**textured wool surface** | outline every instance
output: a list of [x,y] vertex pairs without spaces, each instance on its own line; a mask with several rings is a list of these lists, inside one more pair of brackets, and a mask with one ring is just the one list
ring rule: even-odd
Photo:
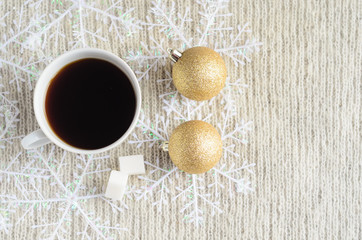
[[[224,213],[204,214],[203,224],[197,225],[183,221],[181,211],[184,205],[181,201],[168,199],[168,205],[163,205],[162,211],[158,211],[149,200],[126,199],[127,209],[122,208],[123,212],[113,211],[106,200],[98,198],[79,203],[79,208],[71,201],[63,203],[52,202],[47,205],[11,206],[6,202],[17,198],[26,199],[40,191],[44,198],[57,196],[57,188],[48,181],[28,193],[21,187],[24,179],[14,179],[7,167],[15,157],[20,159],[19,171],[33,160],[40,161],[22,149],[18,137],[11,143],[5,142],[0,150],[0,195],[11,196],[0,200],[0,239],[88,239],[111,237],[115,239],[362,239],[362,190],[361,103],[362,41],[361,23],[362,5],[359,0],[335,1],[287,1],[235,0],[227,4],[227,11],[234,15],[225,20],[224,26],[233,27],[248,22],[253,31],[252,35],[263,43],[260,52],[251,55],[252,62],[237,67],[225,57],[230,79],[242,78],[249,87],[241,94],[236,93],[237,115],[254,122],[254,129],[248,136],[249,144],[235,148],[241,159],[256,163],[252,180],[255,190],[247,195],[240,194],[231,198],[226,192],[220,194],[218,199]],[[14,136],[25,135],[39,128],[34,115],[32,103],[35,81],[30,74],[42,70],[51,59],[68,50],[85,46],[102,48],[124,57],[128,56],[128,50],[137,50],[143,41],[146,45],[163,38],[164,32],[145,26],[140,30],[135,28],[130,35],[118,36],[115,30],[108,31],[112,22],[97,18],[97,11],[84,11],[78,6],[65,10],[74,3],[65,0],[34,1],[30,8],[27,0],[4,0],[0,6],[0,31],[1,35],[0,74],[1,91],[8,91],[7,99],[18,101],[19,120],[16,124]],[[126,142],[108,153],[110,157],[100,161],[100,167],[108,171],[100,172],[97,178],[86,178],[83,183],[89,188],[96,187],[99,194],[109,176],[109,170],[118,168],[117,156],[141,154],[151,163],[159,156],[165,163],[170,161],[167,156],[146,145],[139,147]],[[156,82],[163,73],[164,69],[171,70],[171,62],[165,66],[157,66],[157,71],[150,71],[148,79],[141,82],[144,101],[149,107],[149,112],[152,116],[163,110],[158,95],[162,89]],[[150,1],[134,1],[126,0],[120,2],[121,14],[134,7],[130,15],[144,22],[152,5]],[[193,0],[175,1],[175,11],[184,14],[188,6],[192,20],[189,26],[198,26],[199,8]],[[75,154],[68,153],[63,160],[64,165],[59,171],[64,183],[72,181],[77,164]],[[49,145],[42,150],[45,157],[53,150],[55,159],[61,160],[64,153],[60,148]],[[39,40],[30,38],[26,49],[18,43],[27,41],[28,30],[45,31]],[[89,35],[76,35],[84,27],[108,41]],[[44,14],[44,23],[34,27],[31,19]],[[101,225],[126,228],[109,234]],[[213,111],[218,116],[218,107],[216,102],[201,111]],[[23,188],[38,186],[38,177]],[[173,40],[171,36],[162,47],[172,46]],[[39,176],[58,169],[54,168],[41,173],[34,169]],[[57,21],[59,16],[65,16],[60,25]],[[103,1],[109,7],[113,5],[110,1]],[[190,27],[189,32],[196,34],[194,28]],[[176,17],[177,13],[171,13],[169,18]],[[38,59],[42,59],[41,63],[33,65]],[[166,1],[164,5],[171,6],[171,2]],[[43,47],[44,38],[49,40]],[[129,183],[136,180],[130,176]],[[71,190],[72,184],[64,187]],[[227,185],[227,179],[220,181]]]

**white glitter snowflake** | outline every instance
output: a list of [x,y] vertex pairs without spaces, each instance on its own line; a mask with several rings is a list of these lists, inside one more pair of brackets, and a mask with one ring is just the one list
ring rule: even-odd
[[121,6],[123,1],[115,0],[117,1],[112,0],[108,6],[93,2],[82,0],[77,1],[73,1],[74,5],[73,6],[77,9],[73,26],[73,35],[76,40],[71,42],[72,48],[89,47],[97,43],[97,41],[108,41],[103,36],[101,27],[97,29],[86,29],[90,26],[83,23],[83,19],[86,17],[91,17],[101,22],[107,27],[107,31],[112,32],[117,36],[119,44],[123,44],[125,37],[137,32],[141,29],[140,22],[130,15],[135,9],[133,8],[125,9]]
[[[136,72],[140,81],[143,79],[148,79],[148,73],[151,71],[157,71],[158,67],[166,65],[165,59],[168,57],[167,48],[175,48],[181,51],[194,46],[209,46],[223,56],[230,58],[236,66],[245,65],[245,62],[251,62],[250,54],[258,50],[262,43],[254,39],[250,39],[246,38],[246,34],[251,32],[247,23],[234,29],[230,27],[225,26],[225,19],[233,15],[227,12],[229,0],[223,0],[211,1],[207,0],[197,1],[200,9],[198,12],[200,16],[198,23],[193,22],[188,15],[190,14],[190,9],[186,8],[184,13],[176,12],[175,5],[173,1],[169,7],[161,1],[153,1],[149,14],[146,18],[147,22],[140,23],[149,30],[155,30],[164,34],[164,39],[156,40],[151,35],[149,44],[141,42],[140,48],[134,51],[129,51],[129,55],[125,57],[127,61],[136,66],[138,65],[141,69]],[[168,78],[159,80],[159,82],[166,81],[171,81],[171,77],[170,72],[166,72]],[[190,31],[195,25],[197,34]],[[172,46],[166,45],[170,43],[170,38],[172,41]],[[223,40],[221,42],[217,41],[218,37]]]
[[[0,230],[4,230],[8,232],[10,227],[20,224],[27,218],[32,216],[39,220],[32,225],[30,228],[38,230],[38,237],[44,239],[65,239],[71,229],[71,223],[76,218],[80,217],[83,221],[76,224],[82,224],[84,231],[77,233],[87,239],[99,238],[108,239],[117,239],[120,233],[129,230],[120,226],[119,225],[111,226],[109,221],[102,220],[94,210],[88,211],[86,203],[95,199],[102,199],[108,206],[108,210],[119,214],[129,207],[124,202],[112,201],[104,197],[104,191],[103,186],[96,186],[97,178],[102,179],[103,175],[110,171],[110,168],[103,169],[101,162],[109,159],[109,156],[103,156],[99,157],[78,155],[75,162],[65,158],[67,154],[65,150],[59,159],[55,158],[55,146],[48,148],[43,148],[22,153],[21,152],[9,159],[6,164],[2,163],[0,170],[0,183],[15,186],[16,192],[4,195],[0,195],[0,222],[2,222]],[[19,212],[23,213],[15,221],[10,221],[11,215]],[[55,213],[54,222],[47,221],[50,210]],[[21,161],[21,156],[26,155],[26,161]],[[49,191],[49,185],[55,191]],[[127,195],[132,194],[128,190]],[[67,169],[72,169],[72,171],[67,171]]]
[[[213,197],[220,198],[220,192],[227,191],[232,198],[235,193],[242,193],[246,194],[253,190],[251,183],[245,176],[248,173],[253,174],[253,168],[255,164],[244,161],[242,165],[237,167],[235,163],[228,164],[222,164],[223,161],[207,173],[202,175],[191,175],[183,173],[171,164],[168,156],[164,154],[164,159],[169,163],[161,162],[158,157],[155,161],[145,161],[149,173],[145,176],[138,177],[146,183],[137,191],[136,200],[146,199],[151,198],[158,211],[162,211],[163,206],[178,199],[185,202],[185,206],[179,212],[185,214],[185,220],[198,224],[202,222],[203,218],[202,213],[204,208],[210,207],[212,216],[215,212],[221,213],[222,211],[217,200],[213,201]],[[201,116],[200,112],[209,106],[208,102],[198,102],[190,100],[182,96],[176,92],[170,95],[162,95],[163,107],[166,116],[155,115],[154,119],[148,119],[142,116],[137,126],[143,134],[133,134],[133,139],[128,143],[135,144],[139,147],[143,144],[148,144],[149,147],[159,147],[162,142],[168,140],[170,131],[182,122],[196,119],[205,121],[213,119],[213,115],[210,113],[205,116]],[[234,151],[235,144],[246,144],[247,140],[245,139],[247,132],[251,130],[252,123],[241,120],[233,124],[236,116],[234,101],[231,97],[232,88],[229,84],[222,92],[221,100],[216,100],[223,109],[222,115],[222,120],[216,125],[221,135],[224,144],[223,149],[224,155],[223,159],[227,159],[229,154],[232,159],[234,159],[239,163],[239,154]],[[227,179],[228,185],[224,186],[219,180],[221,178]],[[169,118],[173,118],[176,123],[170,126]],[[231,131],[226,131],[226,129],[234,129]],[[155,151],[162,151],[156,148]],[[213,192],[213,196],[208,192]]]
[[[248,180],[250,173],[252,176],[255,164],[245,161],[240,165],[235,163],[240,161],[240,156],[235,149],[237,145],[247,144],[246,133],[252,129],[252,123],[244,120],[237,120],[237,111],[233,97],[237,94],[241,94],[243,89],[247,87],[240,79],[232,81],[228,77],[226,86],[218,96],[209,101],[198,102],[187,99],[178,93],[172,85],[170,66],[166,49],[170,47],[168,39],[172,39],[172,47],[179,46],[179,51],[194,46],[209,46],[226,58],[230,58],[234,63],[238,67],[250,61],[250,53],[258,51],[261,43],[255,40],[244,40],[244,34],[249,32],[248,23],[235,29],[225,26],[225,18],[233,16],[226,12],[229,2],[224,0],[214,1],[206,1],[198,1],[200,18],[198,25],[189,17],[190,9],[186,8],[184,13],[176,12],[174,2],[168,7],[160,1],[155,1],[147,17],[147,22],[142,23],[145,27],[164,33],[164,38],[160,40],[150,37],[150,44],[141,42],[140,48],[134,51],[130,51],[126,59],[133,66],[138,69],[136,73],[139,81],[148,80],[145,84],[149,83],[150,73],[162,70],[162,78],[156,80],[163,92],[159,92],[159,99],[162,103],[163,114],[157,114],[153,117],[146,117],[150,114],[145,108],[138,125],[139,132],[133,134],[133,139],[128,142],[140,146],[145,143],[150,147],[159,147],[163,141],[167,141],[172,130],[185,121],[198,119],[212,123],[220,132],[223,142],[223,157],[218,165],[204,175],[189,175],[179,170],[171,163],[167,154],[161,153],[162,157],[146,163],[148,174],[138,178],[146,184],[137,191],[136,200],[150,199],[158,211],[162,211],[164,206],[173,201],[184,201],[185,205],[179,212],[185,215],[183,220],[197,224],[202,224],[205,212],[211,211],[211,215],[223,212],[219,202],[221,194],[225,192],[232,198],[237,192],[246,194],[253,190],[252,183]],[[219,119],[208,109],[215,101],[221,110],[221,119]],[[195,24],[197,34],[190,32],[189,24]],[[220,182],[220,178],[227,179],[227,186]],[[230,159],[235,161],[224,163],[224,159]],[[221,37],[222,42],[215,41],[216,37]],[[208,113],[203,117],[202,112]],[[171,125],[170,118],[174,120]],[[162,151],[156,148],[155,151]]]
[[8,99],[8,96],[9,92],[3,90],[3,86],[4,85],[0,84],[0,148],[5,148],[6,145],[11,144],[12,144],[14,140],[18,139],[23,136],[17,136],[17,132],[16,130],[17,126],[17,122],[19,122],[19,110],[17,106],[17,101],[11,100]]
[[[14,234],[13,228],[20,227],[26,222],[32,224],[27,231],[34,233],[40,239],[65,239],[72,230],[71,224],[80,224],[83,230],[75,234],[81,239],[117,239],[121,236],[129,236],[128,228],[112,222],[107,219],[93,207],[94,201],[106,212],[112,212],[118,215],[125,211],[128,207],[125,202],[113,201],[104,197],[104,186],[99,186],[99,182],[104,183],[104,177],[110,170],[102,161],[109,159],[108,155],[99,157],[68,154],[51,145],[42,148],[26,152],[20,152],[14,156],[1,156],[0,167],[0,186],[11,185],[14,192],[9,192],[7,187],[1,188],[0,199],[0,238],[6,234],[10,237]],[[109,1],[109,6],[100,1],[27,0],[18,9],[14,9],[0,17],[1,36],[0,43],[0,79],[16,86],[18,92],[32,90],[40,74],[41,70],[57,56],[62,53],[48,51],[62,43],[68,44],[59,48],[97,47],[96,42],[101,41],[109,41],[103,36],[108,36],[105,32],[110,31],[118,36],[120,45],[125,37],[136,32],[141,28],[136,20],[132,16],[135,8],[123,9],[121,1]],[[8,98],[9,93],[0,84],[0,148],[4,148],[18,138],[23,137],[17,135],[16,129],[20,113],[16,102]],[[90,21],[96,19],[101,21],[106,28],[91,29]],[[63,29],[70,23],[73,31],[71,36],[67,36]],[[132,188],[126,192],[126,199],[131,199],[135,193]],[[42,15],[37,14],[38,9],[45,6],[49,11]],[[10,15],[14,15],[16,19],[9,19]],[[31,18],[26,18],[32,10]],[[34,218],[37,221],[27,221]],[[14,48],[18,54],[14,55]],[[73,37],[74,41],[68,41]],[[7,78],[2,77],[6,74]]]
[[[75,48],[94,47],[100,41],[105,42],[109,40],[104,37],[106,31],[114,33],[118,37],[117,42],[122,45],[126,37],[137,32],[141,29],[140,22],[133,17],[134,8],[123,9],[122,1],[110,1],[109,5],[92,1],[78,0],[70,1],[52,0],[52,6],[55,10],[45,14],[38,14],[38,9],[45,5],[49,8],[48,1],[41,0],[35,1],[28,0],[24,3],[16,13],[17,19],[9,19],[9,12],[0,18],[0,25],[3,33],[0,39],[0,51],[4,54],[0,58],[0,70],[4,72],[12,72],[9,83],[16,84],[18,91],[21,91],[22,83],[27,83],[29,91],[33,89],[35,81],[39,78],[40,71],[57,56],[62,53],[56,52],[52,52],[47,54],[49,46],[59,46],[61,40],[69,45],[62,48],[77,49]],[[64,31],[65,23],[71,22],[73,36],[73,40],[69,40]],[[88,20],[94,19],[101,21],[106,28],[100,26],[94,30]],[[27,22],[25,15],[26,10],[35,12],[34,16]],[[15,56],[8,54],[9,49],[19,49],[20,54]],[[24,60],[23,55],[29,56]],[[8,22],[14,23],[11,25],[7,25]]]

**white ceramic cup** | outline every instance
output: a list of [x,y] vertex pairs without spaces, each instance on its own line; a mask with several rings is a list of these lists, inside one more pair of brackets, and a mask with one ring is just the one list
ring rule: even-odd
[[[34,98],[33,102],[36,119],[40,127],[40,129],[31,133],[21,140],[21,144],[26,149],[33,149],[52,142],[64,149],[71,152],[83,154],[90,154],[103,152],[115,147],[124,141],[130,133],[135,127],[137,123],[140,111],[141,101],[141,93],[137,78],[129,66],[120,58],[112,53],[99,49],[88,48],[84,49],[79,49],[68,52],[58,57],[45,68],[37,82],[34,94]],[[125,73],[133,87],[136,99],[136,108],[133,120],[127,131],[115,142],[105,147],[91,150],[78,148],[70,145],[58,137],[54,132],[48,122],[45,109],[45,101],[48,88],[51,81],[62,68],[68,64],[84,58],[95,58],[107,61],[113,64]]]

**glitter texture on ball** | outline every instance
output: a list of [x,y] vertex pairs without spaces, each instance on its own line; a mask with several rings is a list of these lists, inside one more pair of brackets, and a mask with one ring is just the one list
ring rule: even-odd
[[216,163],[220,160],[222,153],[222,142],[221,137],[217,130],[210,124],[199,120],[192,120],[184,123],[180,125],[173,131],[169,141],[168,150],[172,161],[178,168],[188,173],[194,174],[198,174],[206,172],[216,165]]
[[176,62],[173,67],[172,74],[173,82],[178,91],[184,96],[193,100],[201,101],[208,100],[217,95],[221,91],[224,86],[227,75],[227,70],[224,62],[220,55],[212,49],[205,47],[193,47],[183,52],[181,57]]

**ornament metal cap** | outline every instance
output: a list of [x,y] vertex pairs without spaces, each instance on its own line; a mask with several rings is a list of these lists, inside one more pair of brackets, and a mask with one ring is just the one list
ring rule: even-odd
[[168,149],[169,141],[165,141],[161,144],[160,149],[161,147],[163,151],[168,152]]
[[170,59],[174,62],[178,62],[177,61],[180,57],[181,59],[182,53],[177,50],[168,48],[167,51],[169,54]]

